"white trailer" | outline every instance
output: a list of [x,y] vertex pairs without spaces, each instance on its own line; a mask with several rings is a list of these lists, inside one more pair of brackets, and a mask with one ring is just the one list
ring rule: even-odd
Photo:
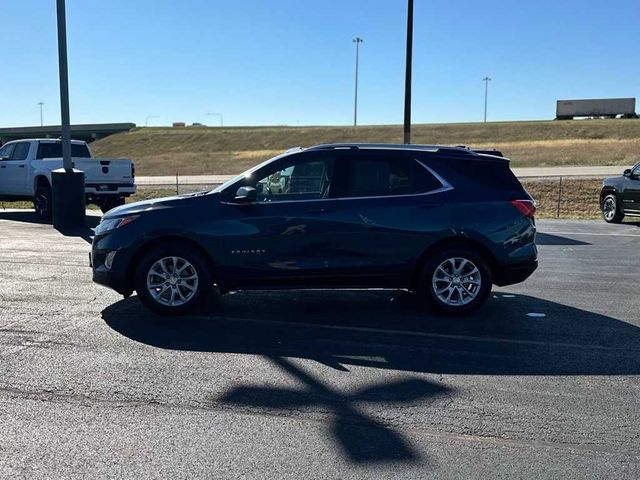
[[610,99],[593,99],[557,100],[556,120],[572,119],[575,117],[605,117],[614,118],[620,114],[625,118],[637,118],[635,107],[636,103],[636,98],[612,98]]

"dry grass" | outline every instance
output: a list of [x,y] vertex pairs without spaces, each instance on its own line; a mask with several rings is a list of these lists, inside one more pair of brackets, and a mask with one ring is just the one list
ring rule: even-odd
[[560,179],[545,179],[543,180],[529,180],[521,182],[538,203],[538,209],[536,215],[541,218],[556,218],[558,214],[558,202],[560,207],[559,212],[559,218],[580,218],[587,219],[600,217],[599,196],[603,181],[592,179],[563,179],[559,202],[560,184]]
[[[253,127],[219,128],[196,127],[182,128],[140,128],[133,131],[108,137],[92,144],[93,152],[99,156],[128,157],[136,161],[138,175],[236,174],[293,146],[307,146],[323,143],[351,142],[398,143],[402,142],[402,127],[398,125],[385,126],[339,127]],[[510,122],[414,125],[412,139],[414,143],[465,145],[500,148],[512,161],[514,166],[593,165],[631,165],[640,159],[640,120],[583,120],[578,121]]]

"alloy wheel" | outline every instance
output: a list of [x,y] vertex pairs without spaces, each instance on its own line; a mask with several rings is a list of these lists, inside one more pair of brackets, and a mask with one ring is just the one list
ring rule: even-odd
[[155,301],[164,306],[177,307],[184,305],[193,299],[198,289],[198,284],[199,280],[197,271],[192,264],[183,258],[176,256],[162,258],[153,263],[148,272],[146,282],[148,292]]
[[471,261],[467,259],[459,257],[445,259],[435,270],[432,279],[432,287],[434,293],[439,300],[446,305],[455,307],[466,305],[473,301],[478,295],[480,291],[482,283],[481,273],[475,264]]
[[609,196],[605,200],[603,204],[603,214],[606,220],[611,221],[615,217],[616,213],[616,208],[617,208],[615,200],[613,197]]

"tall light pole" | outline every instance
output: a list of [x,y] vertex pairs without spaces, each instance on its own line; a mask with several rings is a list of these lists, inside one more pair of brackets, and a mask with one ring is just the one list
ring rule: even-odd
[[411,116],[412,72],[413,26],[413,20],[414,4],[413,0],[408,0],[407,21],[406,63],[405,78],[405,95],[404,118],[404,144],[411,144]]
[[215,116],[219,117],[220,121],[220,127],[223,127],[223,115],[220,113],[206,113],[207,116]]
[[53,215],[53,225],[57,228],[80,227],[85,226],[85,197],[84,172],[74,169],[71,156],[71,139],[69,105],[69,99],[66,22],[65,0],[57,0],[57,22],[60,89],[62,148],[63,168],[52,171],[51,195],[47,195],[47,188],[41,187],[40,194],[36,191],[36,199],[45,204]]
[[358,98],[358,93],[359,71],[359,46],[364,41],[361,37],[356,37],[353,41],[356,45],[356,50],[355,73],[355,86],[354,109],[354,127],[357,126],[357,120]]
[[487,114],[488,94],[488,85],[489,83],[492,79],[488,76],[482,79],[485,83],[485,88],[484,109],[484,123],[488,122],[487,121]]
[[38,103],[40,110],[40,125],[42,128],[43,124],[43,108],[44,102],[38,102]]
[[148,127],[149,120],[155,118],[159,118],[159,116],[157,115],[150,115],[145,117],[145,127]]

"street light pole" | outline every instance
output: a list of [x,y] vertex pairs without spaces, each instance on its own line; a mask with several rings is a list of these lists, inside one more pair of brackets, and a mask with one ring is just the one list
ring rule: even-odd
[[407,23],[406,61],[405,80],[405,94],[404,117],[404,144],[411,144],[411,111],[412,67],[413,34],[413,20],[414,4],[413,0],[408,0]]
[[361,37],[356,37],[353,41],[356,45],[356,50],[355,73],[355,86],[354,109],[354,127],[358,126],[357,125],[357,120],[358,98],[358,93],[359,71],[359,46],[364,41]]
[[67,51],[66,28],[66,23],[65,0],[57,0],[58,45],[59,67],[60,88],[62,136],[62,145],[63,163],[64,169],[68,172],[72,170],[70,139],[70,124],[69,101],[68,74]]
[[484,123],[488,122],[487,121],[487,114],[488,94],[488,86],[489,82],[493,79],[487,76],[482,80],[485,82],[485,88],[484,109]]
[[43,124],[43,108],[44,102],[38,102],[38,103],[40,110],[40,125],[42,128]]
[[159,118],[159,116],[157,115],[150,115],[145,117],[145,127],[149,127],[148,126],[149,119],[155,118]]
[[71,139],[69,105],[68,67],[67,62],[66,21],[65,0],[57,0],[57,21],[60,88],[62,148],[63,168],[54,170],[51,177],[51,191],[48,190],[48,186],[39,186],[40,192],[36,192],[36,196],[44,207],[44,211],[52,214],[54,228],[85,227],[85,197],[84,172],[73,168],[71,153]]
[[220,127],[223,127],[223,115],[220,113],[206,113],[207,116],[215,116],[219,117],[220,121]]

